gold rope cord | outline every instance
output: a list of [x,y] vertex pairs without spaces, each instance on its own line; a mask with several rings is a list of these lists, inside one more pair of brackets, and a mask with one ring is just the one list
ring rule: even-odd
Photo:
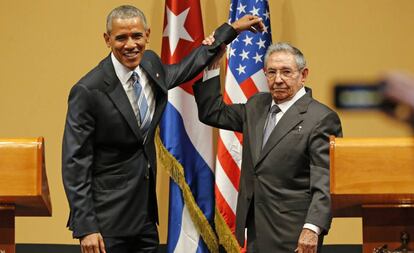
[[214,231],[203,213],[197,204],[192,193],[190,188],[185,179],[184,170],[182,166],[168,151],[163,144],[160,137],[158,127],[155,139],[155,143],[157,148],[157,152],[159,161],[169,175],[179,187],[183,193],[184,201],[187,206],[189,213],[194,224],[197,230],[200,234],[206,244],[206,245],[211,253],[218,253],[219,249],[218,240]]
[[218,233],[219,241],[220,245],[223,245],[227,253],[240,253],[240,248],[238,243],[235,237],[230,229],[226,223],[223,217],[217,208],[215,210],[215,224],[217,235]]

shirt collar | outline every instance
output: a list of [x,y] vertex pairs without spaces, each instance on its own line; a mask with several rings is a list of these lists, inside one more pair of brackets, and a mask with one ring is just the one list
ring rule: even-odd
[[[303,87],[298,90],[298,92],[290,100],[283,102],[279,104],[277,104],[283,114],[298,100],[307,93],[304,87]],[[271,106],[275,105],[276,104],[274,100],[272,98],[272,101]]]
[[135,70],[133,71],[123,65],[118,60],[113,54],[114,53],[111,53],[111,57],[115,71],[116,74],[122,85],[128,85],[128,82],[133,72],[137,72],[140,77],[142,74],[142,72],[139,65],[137,66]]

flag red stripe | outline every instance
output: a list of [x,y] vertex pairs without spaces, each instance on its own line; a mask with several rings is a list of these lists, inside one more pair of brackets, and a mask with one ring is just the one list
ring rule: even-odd
[[227,224],[231,230],[234,235],[235,232],[235,215],[225,199],[224,198],[216,184],[215,186],[215,190],[216,206],[219,210]]
[[247,99],[248,99],[253,95],[255,94],[259,91],[256,86],[252,79],[249,77],[240,84],[240,87]]
[[239,132],[234,132],[241,145],[243,144],[243,134]]
[[220,164],[223,164],[227,166],[222,166],[223,170],[238,192],[239,186],[240,170],[238,166],[231,155],[226,148],[220,136],[219,135],[218,142],[218,159],[220,160]]
[[227,104],[233,104],[227,92],[224,92],[223,99],[223,101]]

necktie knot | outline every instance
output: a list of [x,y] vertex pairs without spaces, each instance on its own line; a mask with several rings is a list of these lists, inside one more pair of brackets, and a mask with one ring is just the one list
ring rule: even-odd
[[134,85],[136,83],[139,77],[137,73],[137,72],[134,71],[131,76],[132,77],[130,77]]
[[280,112],[281,110],[276,104],[274,105],[270,108],[270,113],[274,115]]
[[275,104],[270,109],[267,120],[265,126],[263,138],[262,147],[263,148],[268,140],[276,124],[276,114],[282,110]]

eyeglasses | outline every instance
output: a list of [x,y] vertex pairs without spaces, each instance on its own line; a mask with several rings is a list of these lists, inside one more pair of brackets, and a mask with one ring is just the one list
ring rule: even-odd
[[288,79],[292,78],[297,71],[295,70],[289,69],[285,69],[277,70],[271,69],[267,71],[266,70],[265,74],[268,80],[271,81],[276,80],[274,79],[278,76],[276,75],[279,74],[280,78],[284,79]]

